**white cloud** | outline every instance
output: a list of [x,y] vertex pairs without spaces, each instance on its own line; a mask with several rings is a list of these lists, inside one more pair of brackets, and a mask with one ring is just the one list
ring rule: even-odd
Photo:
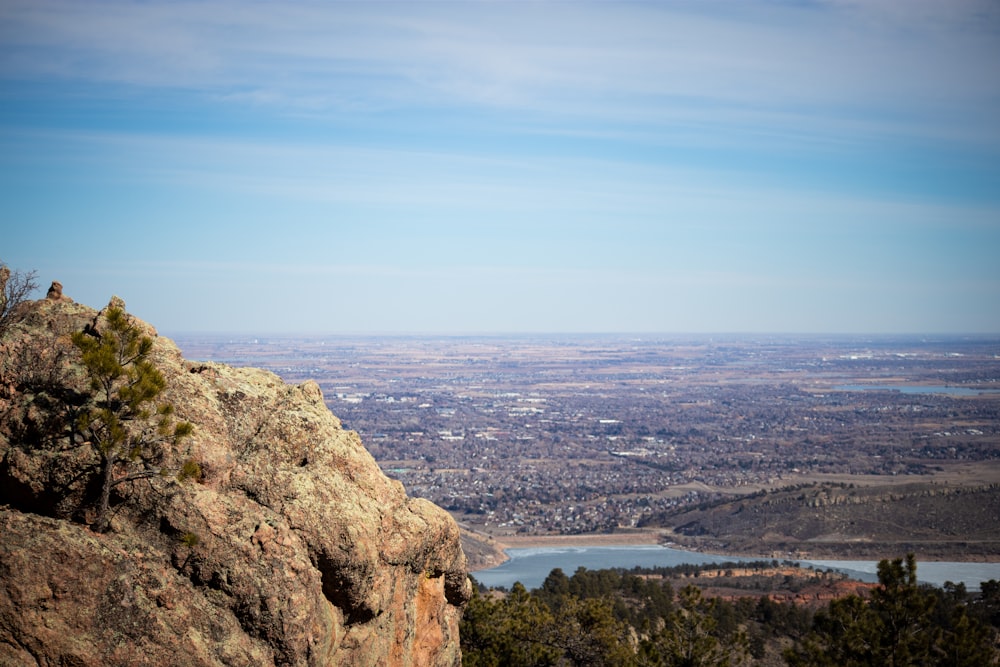
[[[690,328],[724,328],[726,310],[745,320],[788,310],[781,328],[798,328],[810,317],[834,327],[866,285],[877,285],[919,310],[910,294],[959,292],[972,283],[996,294],[996,156],[1000,147],[997,9],[981,2],[527,2],[163,2],[8,0],[0,8],[0,80],[13,107],[0,131],[0,167],[5,177],[0,207],[7,218],[29,220],[6,241],[47,260],[58,251],[70,257],[94,237],[78,220],[127,233],[142,220],[149,258],[140,266],[110,266],[121,275],[145,275],[150,303],[161,297],[168,271],[196,286],[204,276],[222,276],[251,310],[263,275],[274,278],[277,294],[300,289],[312,278],[354,312],[379,309],[385,324],[399,311],[426,325],[475,309],[484,328],[505,323],[493,305],[526,309],[553,328],[593,326],[593,301],[614,303],[625,327],[670,328],[673,320],[643,311],[651,306],[690,314]],[[450,297],[430,305],[413,296],[419,289]],[[800,318],[783,303],[814,299]],[[866,317],[877,322],[878,307],[868,304]]]
[[303,111],[337,113],[354,110],[436,108],[454,105],[539,113],[565,119],[584,117],[668,126],[678,119],[713,118],[775,128],[791,122],[811,132],[819,117],[827,123],[850,124],[874,112],[881,129],[912,125],[919,131],[936,122],[976,122],[965,131],[996,138],[997,130],[973,110],[996,111],[1000,95],[994,67],[998,55],[997,12],[987,3],[919,3],[924,11],[910,12],[911,3],[817,3],[806,5],[777,5],[770,3],[317,3],[191,2],[143,3],[37,0],[7,3],[3,16],[7,76],[47,75],[146,86],[201,90],[217,99]]

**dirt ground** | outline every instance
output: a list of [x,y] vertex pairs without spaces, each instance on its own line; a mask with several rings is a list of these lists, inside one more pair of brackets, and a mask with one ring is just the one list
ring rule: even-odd
[[623,533],[539,536],[535,535],[523,536],[504,536],[495,540],[503,548],[521,548],[544,547],[577,546],[627,546],[652,545],[660,543],[663,532],[658,530],[626,532]]

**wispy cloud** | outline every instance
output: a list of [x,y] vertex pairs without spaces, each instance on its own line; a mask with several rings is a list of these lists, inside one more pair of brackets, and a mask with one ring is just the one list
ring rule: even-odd
[[[992,0],[818,0],[811,2],[349,2],[5,0],[0,12],[0,222],[15,221],[4,241],[28,259],[73,265],[80,284],[97,274],[77,258],[94,238],[113,239],[116,256],[132,256],[135,224],[143,224],[144,262],[108,262],[101,270],[139,276],[128,284],[167,301],[165,274],[198,299],[198,280],[218,280],[249,311],[263,288],[288,295],[305,284],[336,292],[344,308],[385,312],[370,325],[377,329],[398,312],[427,327],[458,312],[481,315],[479,329],[502,325],[508,313],[530,312],[531,328],[595,327],[594,303],[611,304],[625,328],[731,328],[726,322],[752,322],[754,328],[831,328],[857,313],[876,323],[888,294],[900,298],[893,322],[935,323],[914,294],[953,294],[949,306],[997,294],[1000,196],[1000,7]],[[306,294],[282,302],[290,315],[315,296]],[[417,296],[430,291],[455,305],[429,306]],[[216,316],[208,296],[202,310]]]
[[488,110],[530,112],[565,123],[583,117],[660,126],[683,122],[717,125],[711,118],[742,119],[747,126],[777,128],[791,124],[815,134],[817,117],[834,124],[879,123],[882,129],[908,127],[925,133],[933,122],[950,121],[982,139],[996,140],[998,131],[986,115],[997,108],[998,10],[989,2],[933,3],[877,3],[823,2],[781,7],[766,3],[413,3],[81,2],[42,0],[6,3],[3,14],[4,70],[8,76],[44,75],[152,87],[192,89],[233,103],[263,105],[291,112],[333,113],[458,106]]

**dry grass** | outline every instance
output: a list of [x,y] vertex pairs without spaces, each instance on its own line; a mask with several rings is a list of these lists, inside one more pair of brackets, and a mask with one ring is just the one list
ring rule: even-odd
[[664,531],[656,530],[638,530],[628,532],[596,534],[566,535],[547,535],[504,536],[497,539],[497,543],[503,548],[524,548],[574,546],[628,546],[651,545],[660,543]]

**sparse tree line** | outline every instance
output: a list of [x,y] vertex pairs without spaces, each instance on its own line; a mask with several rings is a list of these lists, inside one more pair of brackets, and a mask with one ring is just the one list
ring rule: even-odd
[[912,556],[878,563],[879,584],[866,595],[851,594],[814,609],[788,602],[776,602],[766,595],[741,597],[733,601],[707,597],[692,584],[675,591],[660,568],[655,575],[644,570],[578,570],[572,577],[553,569],[541,587],[530,592],[518,583],[508,592],[479,589],[465,610],[461,628],[463,665],[476,667],[557,665],[645,667],[736,667],[746,665],[787,665],[793,667],[922,667],[926,666],[985,667],[1000,665],[1000,581],[984,582],[979,594],[969,594],[964,586],[947,584],[943,589],[917,584],[915,560]]

